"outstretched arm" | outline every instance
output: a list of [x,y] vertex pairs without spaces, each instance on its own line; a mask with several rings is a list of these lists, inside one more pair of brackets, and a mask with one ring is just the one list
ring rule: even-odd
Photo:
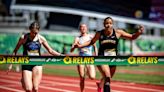
[[24,35],[22,35],[19,40],[12,54],[12,55],[16,55],[18,50],[23,43],[24,41]]
[[119,29],[119,31],[118,31],[120,35],[120,37],[131,40],[135,40],[136,39],[142,34],[144,30],[144,26],[140,26],[142,25],[138,26],[138,31],[136,33],[132,34],[130,34],[124,31]]
[[55,56],[64,56],[64,55],[54,50],[50,47],[48,43],[44,37],[41,37],[42,43],[43,45],[49,53]]
[[94,37],[93,37],[91,41],[88,41],[81,45],[78,44],[74,46],[77,48],[80,48],[92,45],[99,39],[100,35],[99,31],[98,33],[97,31]]
[[[16,55],[18,50],[23,43],[24,41],[24,35],[22,35],[19,40],[12,54],[12,55]],[[10,72],[12,68],[12,64],[9,64],[7,72],[8,75],[9,70]]]
[[79,39],[80,38],[76,37],[73,44],[72,45],[70,52],[72,53],[73,52],[75,48],[74,47],[77,43],[78,45]]
[[98,50],[96,44],[97,43],[93,44],[95,56],[99,55],[98,54]]

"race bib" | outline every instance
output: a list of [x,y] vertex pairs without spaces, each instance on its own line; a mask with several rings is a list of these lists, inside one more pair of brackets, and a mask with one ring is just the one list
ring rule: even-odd
[[81,51],[82,52],[86,53],[90,51],[89,50],[88,48],[82,48]]
[[39,55],[38,51],[34,50],[36,51],[27,51],[28,55],[31,56],[39,56]]
[[116,56],[116,52],[115,49],[108,49],[104,51],[104,56]]

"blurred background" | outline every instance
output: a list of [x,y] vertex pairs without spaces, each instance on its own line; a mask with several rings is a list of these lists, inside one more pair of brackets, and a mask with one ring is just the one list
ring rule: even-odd
[[[45,37],[52,48],[57,51],[63,53],[69,53],[72,44],[75,36],[78,36],[79,34],[78,28],[80,23],[84,23],[88,25],[89,33],[93,34],[103,28],[103,19],[109,16],[113,18],[114,22],[115,28],[124,28],[127,32],[132,33],[136,32],[136,26],[140,24],[145,26],[145,30],[143,34],[137,39],[133,41],[119,39],[118,52],[120,56],[134,55],[147,56],[164,56],[164,0],[0,0],[0,54],[11,54],[16,45],[16,44],[21,34],[28,32],[28,26],[34,21],[39,21],[41,28],[41,34]],[[142,83],[148,83],[155,84],[164,85],[164,65],[141,65],[139,66],[119,66],[113,80],[133,82]],[[76,70],[76,66],[63,66],[45,65],[44,72],[46,74],[60,75],[67,76],[79,76]],[[47,51],[42,47],[42,53],[47,54]],[[1,65],[0,69],[6,69],[6,65]],[[21,47],[17,54],[22,54],[22,47]],[[77,50],[73,53],[78,54]],[[150,75],[150,78],[149,78],[145,75]],[[100,75],[98,72],[97,79]],[[65,73],[64,70],[69,70]]]

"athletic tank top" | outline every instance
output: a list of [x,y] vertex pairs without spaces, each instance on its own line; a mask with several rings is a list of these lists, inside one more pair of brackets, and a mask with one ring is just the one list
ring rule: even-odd
[[104,34],[104,30],[100,31],[99,46],[100,44],[99,51],[98,55],[103,56],[116,56],[117,54],[117,50],[118,40],[116,36],[116,35],[114,28],[111,36],[107,36]]
[[41,45],[39,41],[39,39],[36,41],[32,41],[30,38],[30,34],[29,33],[25,35],[27,35],[27,37],[26,41],[23,45],[23,55],[34,56],[39,56],[40,55],[40,51]]
[[[92,46],[88,46],[86,47],[80,48],[79,51],[79,55],[82,56],[92,56]],[[91,35],[86,35],[88,36],[79,36],[79,44],[84,44],[86,42],[91,40],[92,39]]]

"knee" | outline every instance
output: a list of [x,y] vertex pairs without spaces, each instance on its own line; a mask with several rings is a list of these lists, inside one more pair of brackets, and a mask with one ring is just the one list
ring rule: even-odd
[[111,76],[110,72],[105,72],[104,77],[111,77]]
[[21,79],[22,84],[22,88],[27,92],[32,92],[32,85],[25,85],[23,81]]
[[93,80],[95,79],[95,76],[90,76],[90,79]]
[[32,92],[32,87],[25,87],[25,91],[28,92]]

